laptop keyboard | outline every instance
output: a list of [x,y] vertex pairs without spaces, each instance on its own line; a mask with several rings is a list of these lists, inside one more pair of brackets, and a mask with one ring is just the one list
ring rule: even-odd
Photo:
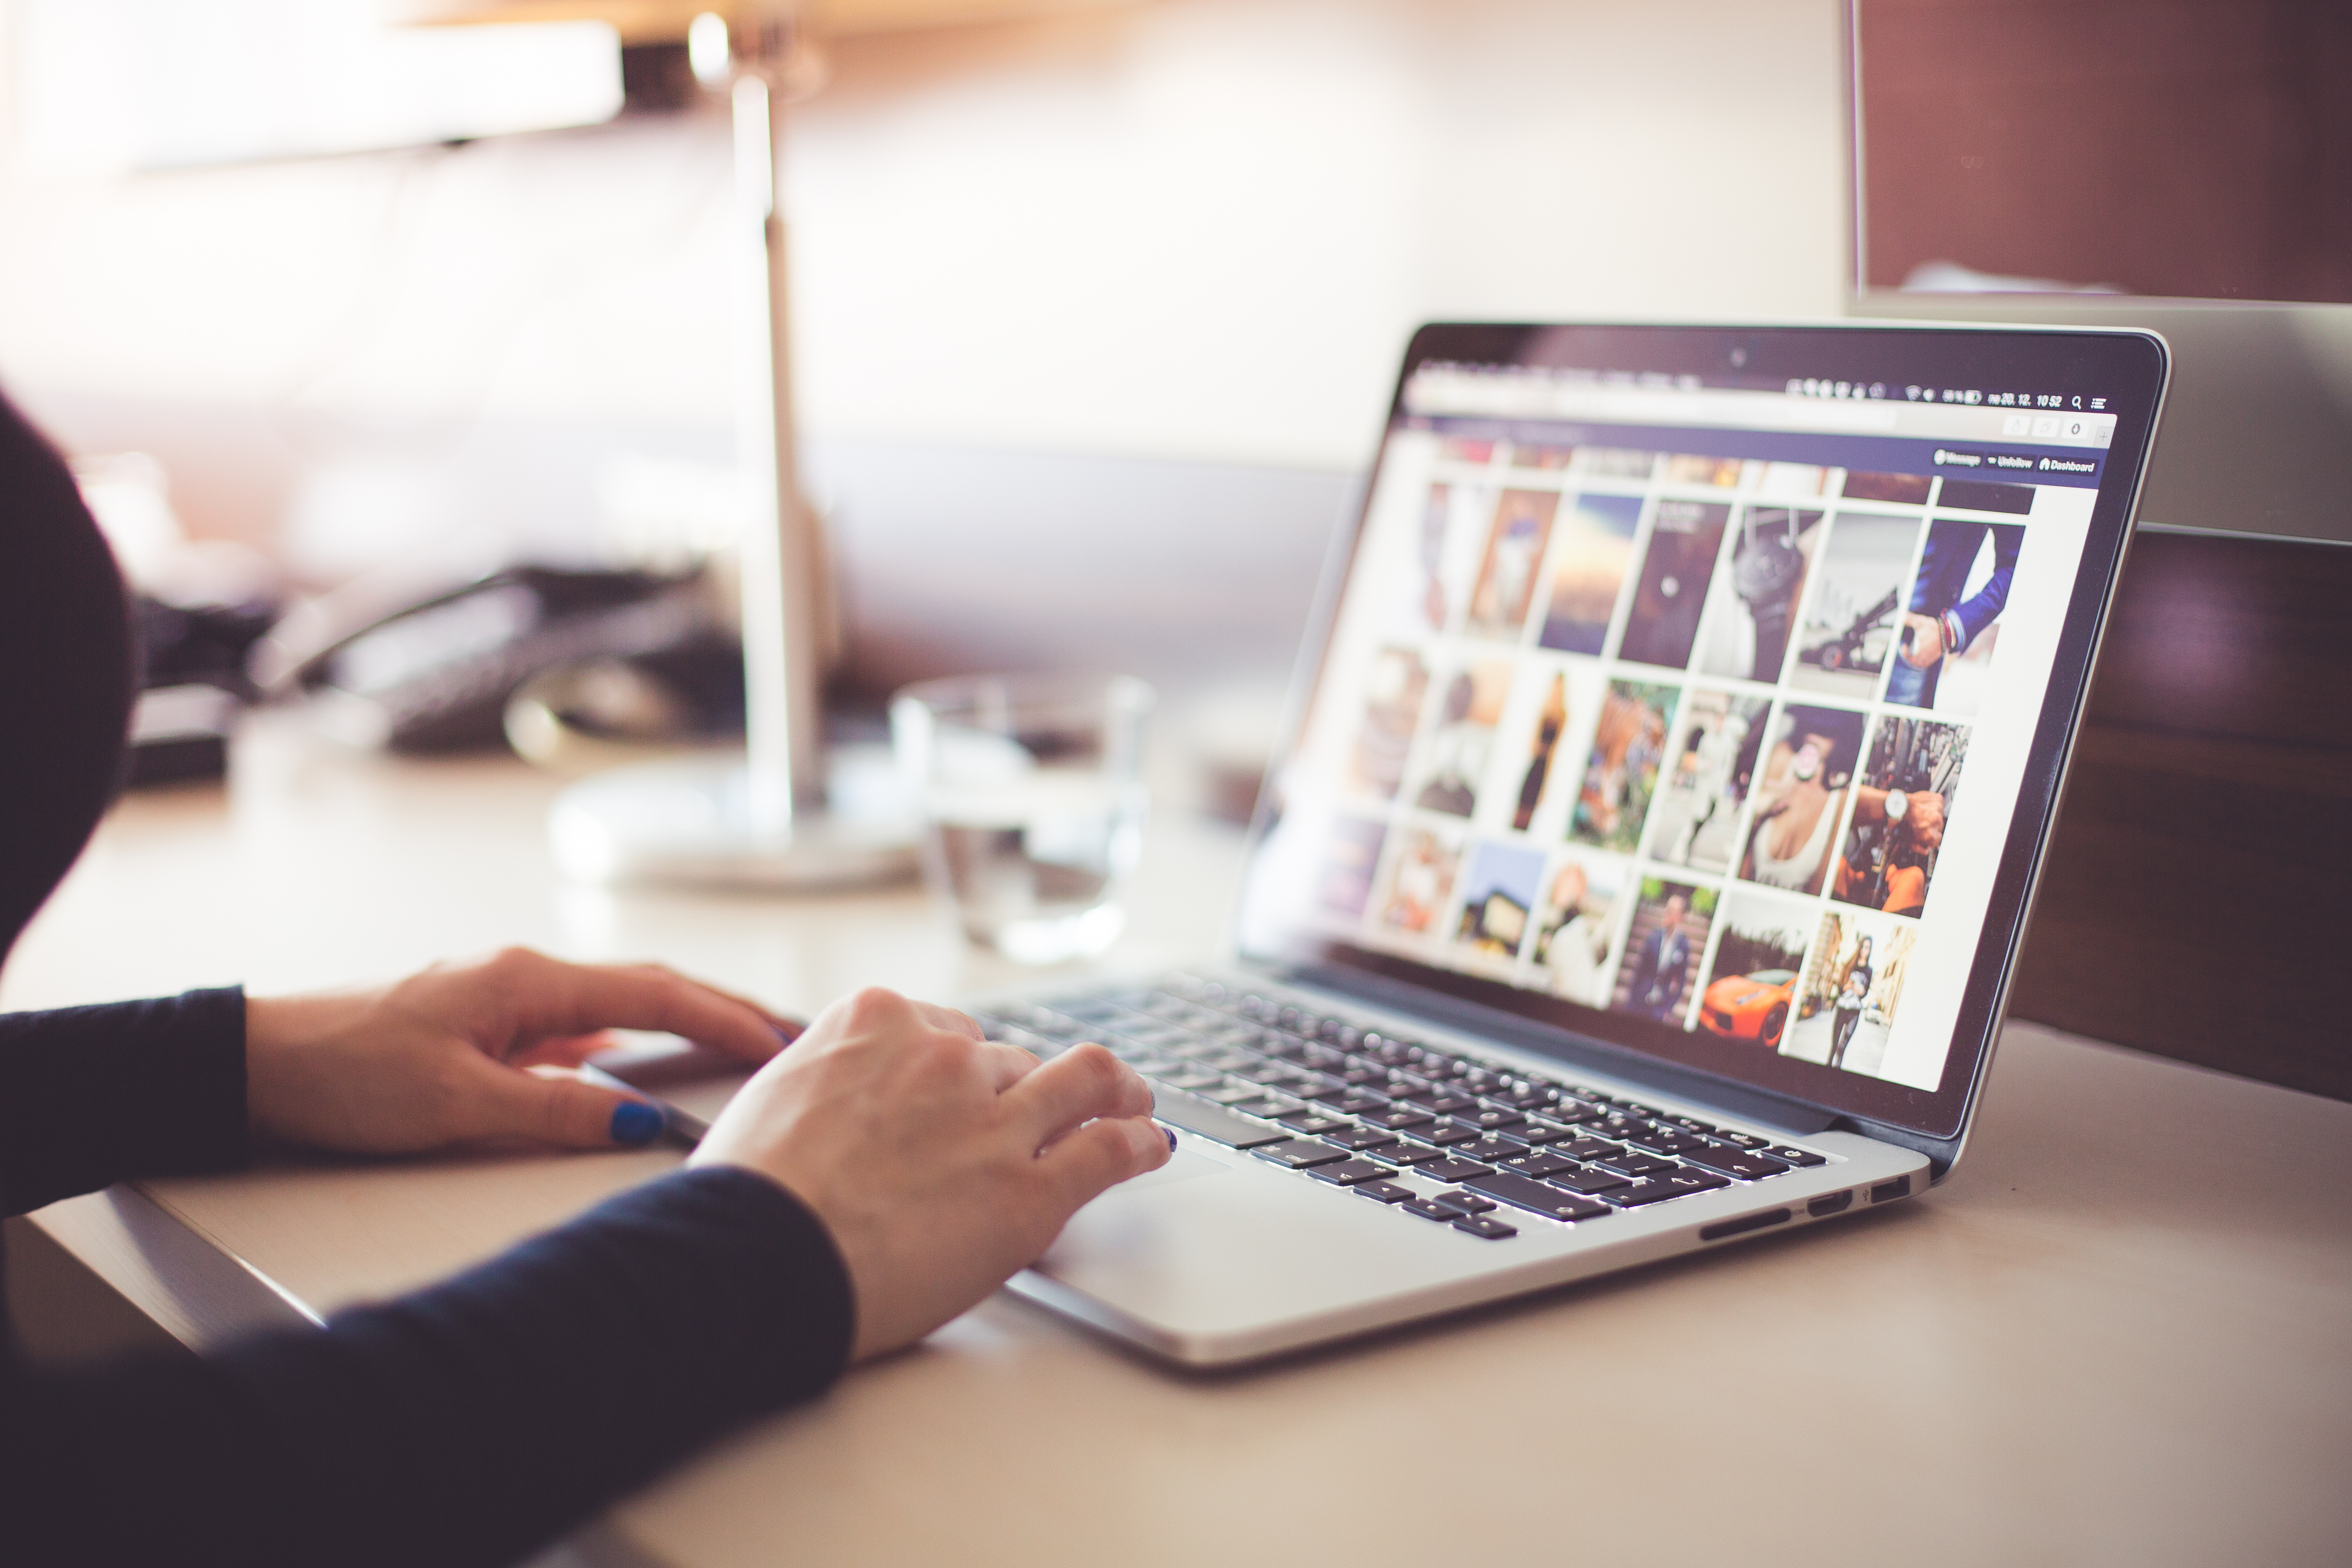
[[999,1008],[978,1015],[988,1036],[1050,1055],[1083,1040],[1098,1040],[1153,1083],[1158,1120],[1418,1218],[1490,1240],[1519,1234],[1505,1213],[1572,1224],[1826,1163],[1824,1155],[1552,1078],[1506,1068],[1315,1009],[1186,977],[1150,989],[1120,988]]

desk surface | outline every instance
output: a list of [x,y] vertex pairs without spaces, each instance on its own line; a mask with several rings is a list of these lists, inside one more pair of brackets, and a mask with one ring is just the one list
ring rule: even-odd
[[[1966,1163],[1923,1202],[1231,1376],[1173,1375],[1003,1296],[808,1408],[749,1429],[617,1510],[597,1533],[605,1551],[679,1564],[956,1562],[1405,1562],[1734,1553],[1762,1561],[2311,1563],[2352,1557],[2352,1197],[2336,1168],[2352,1107],[2016,1025],[2009,1030]],[[247,977],[260,988],[386,977],[440,955],[521,939],[574,957],[655,956],[797,1009],[866,981],[944,997],[1019,977],[962,945],[915,891],[796,901],[588,892],[555,882],[540,844],[549,782],[506,763],[400,764],[339,756],[265,729],[244,748],[234,789],[136,798],[120,810],[11,965],[0,1002],[32,1008]],[[437,1277],[675,1161],[654,1153],[283,1167],[85,1198],[42,1212],[42,1225],[183,1337],[200,1343],[241,1322],[286,1321]],[[1152,831],[1135,925],[1112,962],[1152,967],[1212,953],[1240,847],[1231,831],[1167,816]]]

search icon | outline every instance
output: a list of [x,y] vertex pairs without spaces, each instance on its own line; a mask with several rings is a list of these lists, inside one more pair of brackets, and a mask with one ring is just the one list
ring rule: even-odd
[[2072,405],[2074,410],[2079,411],[2083,408],[2082,400],[2080,396],[2075,396],[2072,401]]

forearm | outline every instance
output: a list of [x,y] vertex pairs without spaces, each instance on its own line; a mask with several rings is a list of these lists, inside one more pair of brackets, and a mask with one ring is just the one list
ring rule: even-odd
[[[0,1414],[0,1521],[92,1563],[159,1561],[200,1540],[224,1562],[495,1564],[519,1559],[744,1418],[821,1393],[845,1365],[855,1317],[847,1277],[826,1230],[802,1204],[761,1176],[723,1167],[683,1173],[633,1191],[487,1265],[420,1294],[340,1315],[324,1333],[268,1337],[202,1360],[143,1363],[68,1376],[19,1380]],[[135,1489],[140,1506],[121,1507],[116,1488]]]
[[232,988],[171,998],[47,1012],[0,1015],[0,1106],[6,1108],[7,1134],[0,1139],[0,1209],[14,1215],[129,1177],[232,1169],[247,1158],[245,1004],[241,989]]

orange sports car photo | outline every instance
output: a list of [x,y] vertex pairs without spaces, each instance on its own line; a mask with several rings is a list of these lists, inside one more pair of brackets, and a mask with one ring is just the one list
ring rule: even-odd
[[1791,970],[1769,969],[1744,976],[1726,976],[1714,981],[1703,995],[1699,1023],[1711,1033],[1729,1039],[1753,1040],[1777,1050],[1788,1021],[1797,977]]

